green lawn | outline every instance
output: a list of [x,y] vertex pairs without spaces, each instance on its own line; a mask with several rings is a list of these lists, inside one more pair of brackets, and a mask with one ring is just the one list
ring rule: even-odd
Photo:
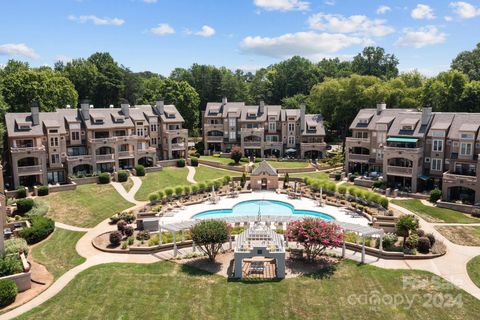
[[45,202],[50,206],[47,215],[57,221],[76,226],[85,227],[92,227],[96,225],[100,222],[118,212],[133,206],[133,204],[125,200],[116,191],[110,184],[89,184],[77,186],[76,190],[53,193],[47,196],[41,198]]
[[307,177],[315,179],[326,180],[330,179],[329,178],[327,173],[321,172],[313,172],[309,173],[301,173],[289,174],[290,177],[303,178]]
[[435,230],[436,229],[445,237],[453,243],[465,246],[480,246],[480,227],[476,227],[467,225],[463,225],[461,226],[435,226]]
[[444,208],[432,207],[423,205],[419,199],[411,199],[407,200],[392,200],[391,202],[398,205],[403,207],[417,214],[429,222],[461,223],[480,223],[480,219],[473,218],[468,215],[461,212],[456,211]]
[[480,256],[477,256],[469,261],[467,264],[467,270],[470,278],[480,289]]
[[210,167],[206,166],[199,166],[194,169],[196,169],[196,173],[194,177],[195,181],[199,182],[207,180],[212,180],[214,179],[221,178],[227,175],[232,177],[237,176],[241,176],[241,173],[234,171],[228,171]]
[[132,179],[130,178],[132,177],[128,177],[127,181],[121,183],[124,188],[127,192],[132,188],[134,184]]
[[[480,312],[480,302],[468,294],[452,286],[446,285],[445,281],[437,277],[433,283],[419,288],[403,287],[403,277],[415,277],[419,281],[432,279],[433,274],[421,271],[405,270],[387,270],[368,265],[360,265],[346,260],[330,270],[312,275],[270,282],[251,282],[229,281],[225,278],[171,262],[162,262],[151,264],[110,264],[94,266],[82,272],[58,294],[40,306],[23,315],[19,319],[212,319],[477,319]],[[432,306],[432,296],[442,298],[440,305],[445,297],[461,297],[461,305],[456,304],[450,307]],[[372,297],[388,302],[373,305],[364,301]],[[395,298],[400,304],[388,303]],[[412,303],[411,308],[406,301],[406,297]],[[396,297],[402,297],[403,303]]]
[[140,201],[144,201],[148,200],[148,196],[150,193],[158,191],[167,187],[174,187],[180,185],[187,185],[189,184],[186,178],[188,173],[188,168],[167,167],[160,171],[148,173],[143,177],[141,177],[142,181],[142,185],[139,190],[135,195],[135,199]]
[[53,275],[56,280],[58,278],[63,274],[70,269],[84,262],[86,259],[77,254],[75,248],[76,242],[86,233],[66,230],[64,229],[56,228],[54,232],[50,238],[42,243],[34,247],[32,250],[33,259],[37,262],[45,266]]
[[[232,165],[232,166],[236,165],[234,162],[232,159],[228,158],[217,157],[211,156],[202,156],[201,155],[200,160],[205,160],[212,161],[224,164],[225,165]],[[243,163],[238,163],[237,166],[243,165]]]
[[277,168],[304,168],[308,166],[308,163],[305,161],[283,161],[267,160],[267,161],[272,167]]

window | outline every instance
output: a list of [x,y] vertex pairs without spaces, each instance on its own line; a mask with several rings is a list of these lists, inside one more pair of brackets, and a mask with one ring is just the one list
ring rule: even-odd
[[151,124],[150,129],[152,132],[158,131],[157,130],[157,124]]
[[54,184],[60,182],[64,182],[65,180],[65,176],[63,171],[51,171],[47,173],[47,179],[49,184]]
[[402,128],[402,130],[412,131],[410,130],[412,130],[412,126],[408,125],[404,125]]
[[376,155],[377,155],[377,159],[380,160],[382,160],[384,156],[384,150],[382,149],[378,149]]
[[76,131],[75,131],[71,133],[71,139],[74,140],[80,140],[80,133]]
[[470,133],[462,133],[461,135],[461,139],[474,139],[474,134]]
[[143,127],[139,127],[138,129],[137,127],[137,136],[143,137],[144,135],[144,129]]
[[231,127],[235,127],[236,125],[236,119],[234,118],[229,118],[229,126]]
[[54,147],[58,147],[59,146],[59,142],[58,137],[54,137],[50,138],[50,146]]
[[288,131],[292,132],[293,131],[295,130],[295,124],[293,123],[288,123]]
[[434,171],[442,171],[442,159],[432,158],[431,161],[431,170]]
[[432,151],[437,152],[443,152],[443,140],[433,140],[432,149]]
[[51,157],[51,164],[55,164],[60,163],[60,161],[59,154],[52,154]]
[[273,131],[272,132],[276,131],[276,122],[269,122],[269,131]]
[[235,140],[236,138],[236,132],[234,131],[230,131],[229,134],[229,139],[231,140]]
[[267,135],[266,137],[266,141],[269,142],[278,142],[278,136],[274,135]]
[[157,145],[157,139],[156,138],[152,138],[151,140],[151,144],[153,145]]
[[295,144],[295,137],[293,136],[289,136],[288,139],[288,144],[293,145],[291,144]]
[[460,146],[460,155],[472,155],[472,143],[461,143]]

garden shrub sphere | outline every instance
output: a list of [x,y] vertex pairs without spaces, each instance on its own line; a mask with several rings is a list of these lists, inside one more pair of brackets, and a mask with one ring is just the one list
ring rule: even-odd
[[143,165],[136,165],[134,169],[135,169],[136,176],[145,176],[145,169]]
[[128,172],[125,170],[119,170],[117,174],[118,182],[126,182],[128,179]]
[[49,194],[49,190],[48,186],[41,186],[37,187],[37,192],[38,196],[45,196]]
[[20,237],[24,238],[28,244],[33,244],[41,241],[49,236],[53,232],[55,228],[55,224],[53,220],[44,216],[30,216],[29,220],[32,226],[27,228],[22,228],[19,232]]
[[112,231],[109,236],[109,240],[112,246],[118,246],[120,243],[122,239],[122,234],[118,231]]
[[17,207],[17,213],[21,215],[25,214],[26,213],[32,209],[34,205],[34,200],[31,198],[21,198],[23,199],[19,199],[16,201]]
[[9,305],[15,301],[17,294],[17,287],[14,281],[6,279],[2,279],[1,281],[0,279],[0,308],[2,308]]
[[99,179],[99,183],[102,184],[106,184],[110,183],[110,175],[108,173],[104,172],[105,173],[100,173],[98,177]]

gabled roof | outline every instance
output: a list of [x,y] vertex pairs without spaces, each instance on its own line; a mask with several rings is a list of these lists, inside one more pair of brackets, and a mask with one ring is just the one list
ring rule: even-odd
[[254,176],[265,174],[272,176],[277,176],[277,170],[270,165],[267,161],[263,160],[259,165],[258,167],[254,169],[251,175]]

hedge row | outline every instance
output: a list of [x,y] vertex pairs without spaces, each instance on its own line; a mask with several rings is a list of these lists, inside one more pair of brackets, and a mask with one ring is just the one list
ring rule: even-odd
[[380,205],[384,208],[388,210],[389,202],[387,198],[376,193],[372,191],[364,190],[359,188],[353,187],[349,187],[347,190],[348,194],[353,197],[357,198],[362,199],[368,202],[372,202],[376,204]]
[[26,240],[28,244],[33,244],[38,242],[46,238],[54,231],[55,225],[54,221],[52,219],[42,216],[30,216],[29,220],[31,224],[31,227],[21,229],[19,233],[21,237]]

